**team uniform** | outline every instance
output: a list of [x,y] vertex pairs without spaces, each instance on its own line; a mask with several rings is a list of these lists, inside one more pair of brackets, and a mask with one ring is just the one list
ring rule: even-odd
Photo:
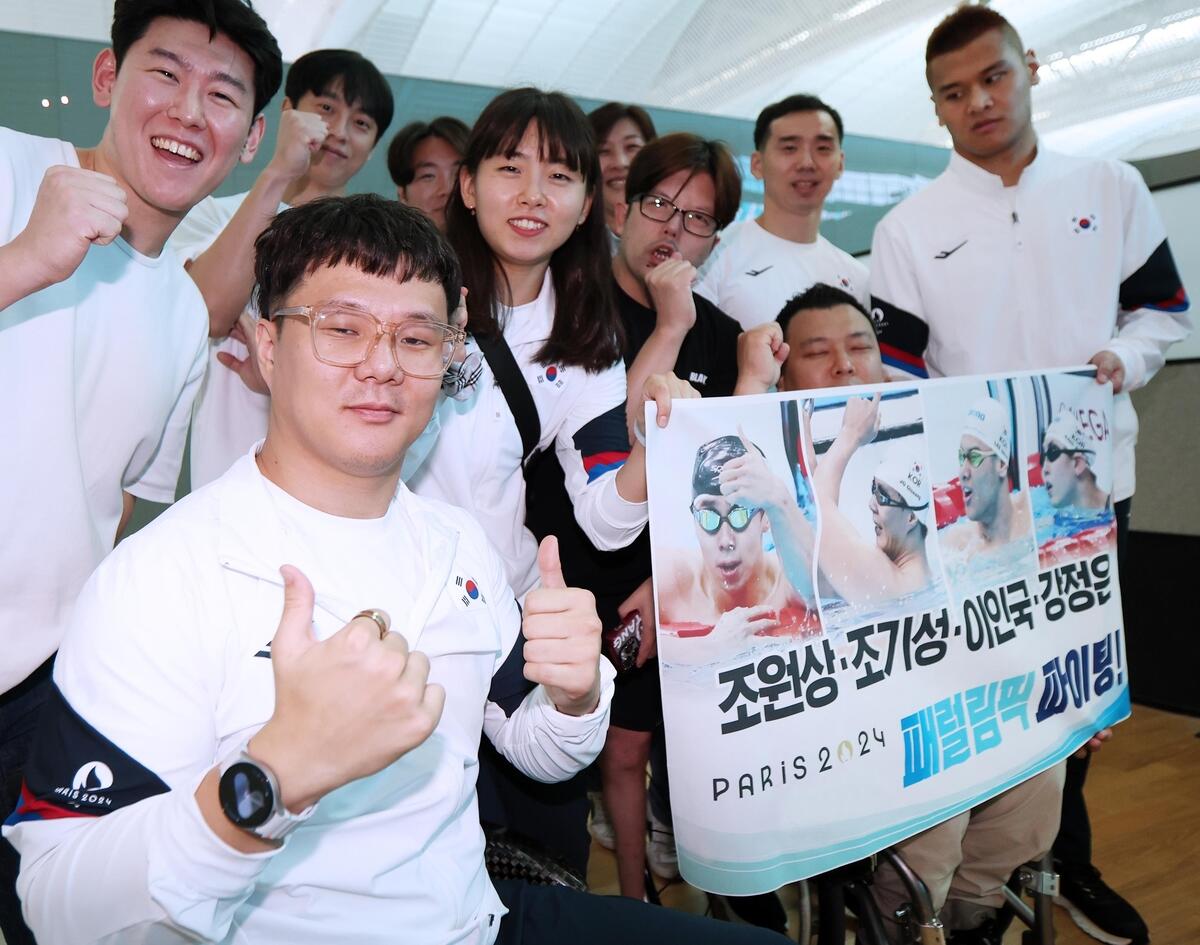
[[871,292],[883,360],[890,368],[917,376],[948,376],[1081,365],[1102,349],[1117,353],[1125,369],[1125,390],[1116,396],[1114,407],[1114,503],[1133,495],[1137,419],[1127,391],[1144,385],[1164,363],[1166,349],[1189,334],[1188,300],[1172,258],[1161,219],[1143,180],[1134,168],[1121,162],[1066,156],[1042,149],[1013,187],[954,152],[947,170],[930,185],[895,207],[876,227],[872,249]]
[[[62,945],[79,942],[253,942],[298,944],[334,942],[495,942],[505,910],[485,871],[475,788],[481,729],[504,756],[533,779],[563,780],[590,762],[604,745],[613,672],[604,668],[598,708],[575,718],[557,712],[543,688],[531,688],[522,676],[520,614],[500,560],[476,522],[460,510],[411,494],[402,484],[382,519],[342,519],[308,507],[263,477],[249,454],[215,483],[186,498],[111,554],[86,585],[55,668],[54,684],[18,808],[4,829],[23,857],[19,888],[30,924],[41,940]],[[368,604],[392,614],[392,629],[430,658],[430,679],[446,689],[445,709],[431,738],[379,772],[329,793],[278,850],[254,854],[238,853],[214,836],[200,813],[193,791],[209,769],[239,748],[272,715],[275,697],[270,645],[282,609],[281,564],[295,564],[317,590],[313,633],[325,640]]]
[[[57,649],[83,582],[112,547],[122,512],[122,490],[149,501],[168,504],[174,499],[190,408],[204,371],[208,314],[198,290],[170,253],[148,258],[119,237],[107,245],[92,245],[78,269],[67,279],[0,310],[0,384],[7,409],[0,411],[0,442],[5,443],[6,459],[0,466],[0,489],[5,497],[0,516],[5,552],[0,584],[0,694],[18,685]],[[42,179],[52,165],[80,166],[74,145],[0,128],[0,245],[10,242],[28,223]]]
[[704,269],[696,291],[738,321],[744,330],[773,320],[788,301],[817,283],[825,283],[844,290],[862,301],[865,307],[869,299],[867,267],[820,235],[814,243],[801,243],[781,238],[769,232],[755,219],[745,219],[726,229]]
[[[506,311],[500,319],[507,342],[533,398],[541,426],[540,450],[553,446],[564,473],[576,520],[597,548],[610,549],[626,546],[645,528],[648,505],[625,501],[616,490],[616,473],[629,453],[624,410],[626,391],[624,366],[619,363],[593,374],[580,367],[538,363],[536,357],[549,335],[556,306],[549,270],[536,300]],[[506,563],[510,584],[520,598],[538,581],[537,541],[524,522],[526,509],[521,439],[511,410],[486,361],[471,393],[461,400],[445,399],[436,412],[441,429],[431,453],[409,482],[414,491],[464,508],[482,524]]]
[[[1080,365],[1105,348],[1117,354],[1125,368],[1125,390],[1143,386],[1163,364],[1166,348],[1189,333],[1188,302],[1167,245],[1165,231],[1144,182],[1131,166],[1114,161],[1064,156],[1042,149],[1013,187],[954,152],[947,170],[929,186],[895,207],[876,228],[872,252],[871,295],[882,358],[894,373],[919,376],[946,376]],[[1065,764],[1060,764],[987,803],[899,844],[900,851],[942,898],[948,894],[958,910],[1003,904],[1000,889],[1015,866],[1050,849],[1068,830],[1068,809],[1062,805]],[[1138,423],[1127,392],[1115,396],[1113,501],[1127,500],[1134,492],[1134,448]],[[891,869],[881,868],[874,884],[884,908],[899,902],[903,890]]]
[[[239,341],[228,337],[210,340],[208,348],[208,370],[195,401],[192,418],[189,469],[192,490],[219,478],[252,444],[266,436],[269,396],[250,390],[236,373],[217,361],[218,352],[226,352],[240,359],[247,358],[247,347]],[[229,223],[248,195],[243,193],[225,197],[207,197],[191,210],[172,236],[169,246],[183,262],[194,260],[209,248]],[[245,311],[253,318],[257,318],[257,310],[250,303]],[[288,209],[287,204],[279,204],[279,212]]]

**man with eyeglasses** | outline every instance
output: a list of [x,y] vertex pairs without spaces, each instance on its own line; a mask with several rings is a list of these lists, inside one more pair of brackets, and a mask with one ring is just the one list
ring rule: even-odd
[[[732,156],[722,144],[679,132],[644,144],[629,166],[624,181],[624,200],[614,202],[612,228],[620,239],[613,261],[617,308],[624,330],[628,390],[639,392],[650,375],[673,373],[707,397],[732,394],[737,378],[737,323],[691,290],[697,271],[738,209],[741,185]],[[598,552],[576,526],[564,490],[555,483],[552,493],[540,490],[538,516],[567,523],[559,533],[565,574],[594,593],[602,623],[611,628],[637,610],[644,624],[636,667],[618,678],[612,709],[612,724],[600,764],[622,894],[640,899],[644,892],[646,825],[646,767],[655,734],[662,725],[649,539],[645,533],[627,548],[614,552]],[[658,765],[651,794],[653,868],[670,878],[676,873],[663,766]],[[641,420],[642,399],[632,396],[627,405],[630,427]]]
[[745,219],[731,226],[705,270],[697,291],[729,314],[747,329],[772,320],[788,300],[819,281],[842,288],[865,304],[869,301],[867,267],[819,234],[824,202],[844,170],[844,128],[839,112],[815,96],[798,93],[768,106],[760,113],[755,124],[751,174],[763,182],[763,213],[755,219]]
[[1065,407],[1046,428],[1041,451],[1041,471],[1049,502],[1058,510],[1102,510],[1110,507],[1112,483],[1111,463],[1106,461],[1107,451],[1101,447],[1110,430],[1107,417],[1102,414],[1083,415]]
[[477,523],[458,508],[416,496],[399,481],[404,454],[428,423],[459,332],[446,323],[462,282],[455,253],[424,214],[371,194],[312,202],[281,214],[257,241],[256,277],[265,318],[256,324],[258,364],[272,392],[267,436],[215,482],[189,496],[114,552],[85,586],[55,672],[20,806],[4,829],[23,855],[19,890],[34,931],[43,942],[245,942],[285,945],[331,942],[510,945],[691,942],[770,945],[781,940],[767,933],[635,902],[488,878],[476,797],[477,754],[483,733],[520,770],[543,781],[562,781],[592,761],[604,740],[613,672],[599,656],[600,628],[590,594],[566,585],[552,537],[538,550],[541,581],[518,608],[501,560]]

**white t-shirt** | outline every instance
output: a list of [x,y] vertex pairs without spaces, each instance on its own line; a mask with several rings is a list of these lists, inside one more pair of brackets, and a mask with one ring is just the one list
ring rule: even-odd
[[867,267],[820,235],[814,243],[800,243],[784,239],[765,230],[756,219],[747,219],[731,225],[723,233],[701,276],[696,291],[735,319],[746,329],[774,320],[785,304],[793,297],[819,282],[843,289],[867,306],[869,301]]
[[[0,313],[0,442],[4,451],[0,475],[0,693],[16,685],[57,649],[81,586],[113,545],[122,510],[122,489],[151,502],[170,503],[174,498],[191,404],[204,371],[208,316],[200,293],[170,252],[149,259],[120,238],[105,246],[93,245],[72,277],[18,301]],[[26,227],[45,171],[53,165],[80,166],[74,145],[0,128],[0,244],[7,244]]]
[[[1166,231],[1146,185],[1136,170],[1123,162],[1063,155],[1042,148],[1013,187],[954,152],[944,174],[890,211],[874,230],[871,289],[882,358],[890,368],[918,376],[949,376],[1082,365],[1102,349],[1116,353],[1125,367],[1125,391],[1144,385],[1164,363],[1166,349],[1189,333],[1188,301],[1166,244]],[[1114,502],[1133,495],[1137,418],[1127,392],[1120,393],[1114,403]]]
[[[38,742],[26,767],[27,792],[3,831],[23,856],[18,888],[33,932],[44,942],[312,945],[334,942],[439,945],[494,942],[505,910],[486,873],[475,790],[481,734],[526,775],[548,782],[566,779],[593,761],[604,744],[614,672],[601,658],[602,687],[597,710],[577,718],[559,713],[542,687],[510,691],[506,671],[520,681],[520,667],[507,658],[516,648],[521,618],[500,561],[475,522],[460,510],[410,494],[402,485],[383,518],[351,521],[311,508],[267,481],[248,454],[212,485],[192,494],[118,548],[89,579],[56,664],[42,723],[52,736]],[[390,765],[327,794],[278,850],[241,854],[222,842],[204,822],[193,793],[206,772],[245,743],[273,714],[275,694],[270,648],[282,608],[281,564],[292,563],[310,579],[315,591],[313,635],[326,640],[367,605],[388,611],[392,630],[429,658],[429,680],[445,688],[445,706],[433,735]]]
[[[193,407],[190,448],[190,480],[194,490],[218,478],[255,442],[266,435],[270,397],[250,390],[236,373],[217,361],[217,353],[225,352],[243,360],[248,354],[246,346],[232,337],[208,341],[208,370]],[[194,259],[209,248],[228,224],[248,195],[243,193],[224,197],[206,197],[191,210],[171,238],[169,245],[184,263]],[[257,313],[252,305],[247,305],[247,312],[254,318]],[[279,211],[287,209],[287,204],[280,204]]]
[[[533,396],[541,427],[540,450],[554,446],[578,523],[598,550],[610,550],[630,544],[647,522],[647,503],[629,503],[617,493],[615,473],[629,453],[624,410],[626,391],[624,364],[620,361],[595,374],[578,367],[540,364],[534,359],[551,332],[556,300],[549,270],[536,300],[510,310],[503,321],[505,338]],[[521,438],[513,415],[486,361],[472,394],[463,400],[444,400],[437,411],[441,429],[431,454],[414,477],[406,480],[414,491],[463,507],[481,523],[506,564],[509,582],[520,597],[538,583],[537,541],[525,525],[525,485],[521,465]]]

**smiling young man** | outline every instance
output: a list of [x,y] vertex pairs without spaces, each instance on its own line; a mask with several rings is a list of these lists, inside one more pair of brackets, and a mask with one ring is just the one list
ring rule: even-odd
[[771,320],[786,301],[818,281],[842,287],[865,303],[867,299],[867,268],[819,234],[823,203],[844,169],[843,126],[839,113],[814,95],[793,95],[762,110],[755,124],[751,173],[763,182],[763,213],[757,219],[741,221],[730,227],[704,273],[697,291],[732,316],[746,329]]
[[257,241],[256,275],[261,311],[255,355],[272,394],[267,435],[218,480],[188,497],[112,554],[85,588],[58,665],[20,806],[4,828],[24,854],[20,890],[33,927],[46,942],[204,941],[299,945],[330,942],[531,944],[671,941],[773,943],[779,939],[643,904],[488,878],[475,795],[481,734],[522,771],[547,783],[566,778],[590,762],[604,740],[612,677],[599,657],[600,629],[590,594],[564,584],[553,538],[539,549],[540,584],[518,608],[501,560],[478,524],[460,509],[412,494],[399,482],[405,452],[426,427],[460,331],[446,324],[459,295],[460,273],[454,252],[422,213],[372,195],[319,200],[282,213]]
[[[954,143],[949,168],[928,187],[893,209],[874,231],[871,288],[885,362],[894,369],[922,376],[948,376],[1095,363],[1098,381],[1114,387],[1113,498],[1120,550],[1128,533],[1137,421],[1128,392],[1147,383],[1164,363],[1166,349],[1189,333],[1188,300],[1168,246],[1165,229],[1145,183],[1135,169],[1121,162],[1062,155],[1042,147],[1032,123],[1032,86],[1037,83],[1039,64],[1008,21],[989,7],[965,6],[936,26],[926,46],[926,72],[935,112]],[[1072,915],[1115,942],[1144,941],[1149,935],[1137,912],[1103,883],[1091,862],[1091,836],[1082,794],[1086,762],[1072,762],[1064,800],[1063,831],[1054,849]]]
[[268,403],[265,387],[245,344],[253,335],[254,309],[249,305],[253,286],[253,241],[283,207],[300,205],[318,197],[343,195],[351,178],[363,167],[393,117],[393,98],[386,80],[370,61],[350,50],[323,49],[301,56],[288,70],[274,155],[248,192],[203,201],[188,215],[172,238],[171,247],[182,258],[209,306],[211,338],[208,370],[196,400],[191,429],[190,472],[193,489],[217,478],[265,431]]
[[[186,212],[222,182],[238,160],[252,157],[262,133],[261,109],[278,86],[282,66],[278,47],[262,20],[240,0],[201,3],[160,0],[119,0],[114,7],[112,47],[97,55],[92,72],[93,98],[110,116],[99,143],[92,149],[0,129],[0,395],[10,407],[0,420],[0,436],[9,459],[1,465],[5,559],[0,588],[0,805],[11,808],[34,717],[48,687],[50,664],[84,580],[117,539],[136,496],[156,502],[173,501],[192,397],[203,373],[207,315],[201,295],[163,246]],[[6,908],[15,871],[7,844],[0,844],[0,924],[10,945],[29,941],[14,910]]]

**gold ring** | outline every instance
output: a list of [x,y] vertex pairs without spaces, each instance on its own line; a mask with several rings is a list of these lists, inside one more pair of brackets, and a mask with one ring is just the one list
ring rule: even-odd
[[361,617],[372,620],[378,627],[380,640],[384,639],[389,631],[389,619],[387,615],[384,611],[377,609],[364,609],[356,614],[354,620]]

